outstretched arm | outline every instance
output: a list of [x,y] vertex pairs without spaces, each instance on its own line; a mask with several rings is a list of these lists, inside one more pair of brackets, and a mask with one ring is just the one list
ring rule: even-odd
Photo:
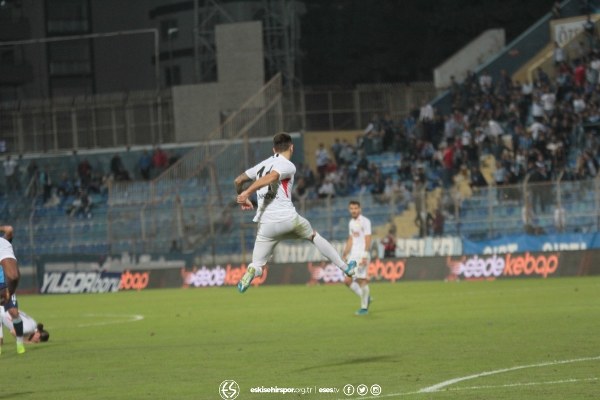
[[279,172],[275,171],[272,171],[268,174],[263,176],[257,180],[253,182],[250,186],[237,195],[237,202],[240,204],[245,204],[249,201],[249,197],[255,192],[261,188],[271,184],[272,183],[278,181],[280,176]]

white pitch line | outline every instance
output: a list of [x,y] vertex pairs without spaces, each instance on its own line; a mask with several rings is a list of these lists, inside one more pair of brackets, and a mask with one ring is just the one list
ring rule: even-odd
[[84,327],[97,326],[101,326],[114,324],[134,322],[139,321],[144,319],[144,316],[139,314],[128,315],[110,314],[85,314],[84,317],[99,318],[124,318],[126,319],[113,320],[107,321],[95,322],[84,324],[80,324],[76,326],[80,328]]
[[447,391],[456,391],[471,390],[486,389],[505,388],[525,386],[548,385],[556,384],[573,383],[593,381],[598,381],[600,378],[593,377],[591,378],[574,379],[569,379],[553,381],[529,382],[518,383],[498,385],[486,385],[447,389]]
[[459,382],[488,376],[508,372],[524,369],[557,365],[579,362],[600,360],[600,355],[595,357],[589,357],[567,360],[562,360],[539,363],[526,365],[518,366],[490,371],[480,373],[448,380],[419,390],[420,393],[429,393],[437,391],[441,389]]
[[[572,363],[590,361],[595,361],[600,360],[600,356],[566,360],[559,360],[533,364],[518,366],[490,371],[452,379],[416,391],[410,392],[382,394],[377,396],[361,397],[361,399],[378,399],[386,397],[400,397],[438,392],[443,388],[459,382],[502,373],[529,368],[534,368]],[[528,386],[549,384],[574,383],[582,381],[593,381],[600,378],[588,378],[586,379],[573,379],[558,381],[520,383],[491,386],[477,386],[462,388],[458,388],[446,389],[451,391],[470,390],[489,388],[494,388],[518,386]],[[343,398],[337,400],[344,400]]]

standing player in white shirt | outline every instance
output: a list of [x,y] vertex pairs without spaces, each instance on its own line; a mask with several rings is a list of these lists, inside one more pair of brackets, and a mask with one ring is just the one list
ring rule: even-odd
[[12,318],[13,326],[15,331],[17,351],[18,354],[23,354],[25,351],[23,340],[23,322],[19,315],[18,305],[15,293],[17,287],[20,279],[20,274],[11,242],[13,237],[13,229],[11,225],[0,226],[0,232],[3,232],[4,236],[0,238],[0,264],[2,268],[0,270],[0,304],[4,309]]
[[[237,201],[243,210],[252,210],[253,206],[249,198],[256,191],[258,202],[257,212],[253,220],[259,224],[251,261],[246,272],[240,280],[237,286],[240,293],[246,292],[254,277],[262,275],[263,268],[272,255],[275,247],[279,241],[287,239],[304,239],[312,241],[320,252],[343,271],[348,276],[353,276],[356,265],[355,260],[346,264],[331,244],[314,230],[309,221],[297,213],[291,198],[296,167],[290,160],[294,149],[291,136],[285,132],[274,135],[273,142],[273,155],[238,176],[234,182],[238,194]],[[249,187],[243,188],[244,182],[254,181]]]
[[349,202],[349,212],[351,216],[349,223],[349,235],[343,253],[343,259],[347,258],[355,260],[359,260],[355,272],[354,277],[346,277],[345,284],[355,293],[360,297],[361,307],[356,313],[356,315],[367,315],[370,301],[370,289],[368,283],[368,268],[370,260],[371,236],[372,238],[371,222],[368,218],[361,214],[361,207],[360,202],[354,200]]

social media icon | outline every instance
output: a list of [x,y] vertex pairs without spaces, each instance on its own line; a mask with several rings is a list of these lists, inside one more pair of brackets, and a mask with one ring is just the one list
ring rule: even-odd
[[377,396],[381,394],[382,390],[380,385],[376,384],[375,384],[371,386],[370,390],[372,395]]
[[225,380],[220,384],[219,389],[219,393],[222,399],[227,400],[232,400],[238,397],[240,393],[240,388],[236,381],[232,380]]
[[350,396],[354,394],[355,390],[354,386],[350,384],[348,384],[344,386],[343,391],[345,395]]
[[368,392],[369,388],[364,384],[360,384],[356,389],[358,395],[363,396],[365,396]]

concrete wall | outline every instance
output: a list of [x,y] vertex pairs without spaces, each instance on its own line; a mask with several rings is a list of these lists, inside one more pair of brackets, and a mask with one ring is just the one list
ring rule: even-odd
[[[153,90],[156,86],[153,60],[154,52],[154,36],[151,32],[141,34],[122,35],[114,37],[94,39],[92,43],[94,57],[93,62],[96,88],[99,93],[125,92],[139,90]],[[95,32],[110,32],[154,28],[155,24],[148,18],[148,6],[146,2],[114,0],[104,0],[100,2],[91,2],[91,8],[92,26]],[[161,51],[167,50],[165,44],[161,43]],[[161,71],[162,76],[165,71]]]
[[491,29],[486,31],[457,52],[434,70],[434,84],[437,89],[447,88],[450,84],[450,77],[454,76],[457,82],[462,82],[468,70],[474,70],[492,56],[499,52],[505,45],[505,31],[502,29]]
[[262,42],[262,23],[258,21],[249,22],[221,25],[217,26],[216,35],[218,82],[205,84],[176,86],[172,88],[175,135],[176,143],[205,140],[210,133],[219,127],[222,115],[227,115],[238,109],[264,85],[264,54]]
[[261,87],[264,80],[264,53],[262,35],[262,24],[259,20],[241,23],[218,25],[215,29],[217,53],[217,61],[218,81],[223,83],[228,82],[259,82]]

